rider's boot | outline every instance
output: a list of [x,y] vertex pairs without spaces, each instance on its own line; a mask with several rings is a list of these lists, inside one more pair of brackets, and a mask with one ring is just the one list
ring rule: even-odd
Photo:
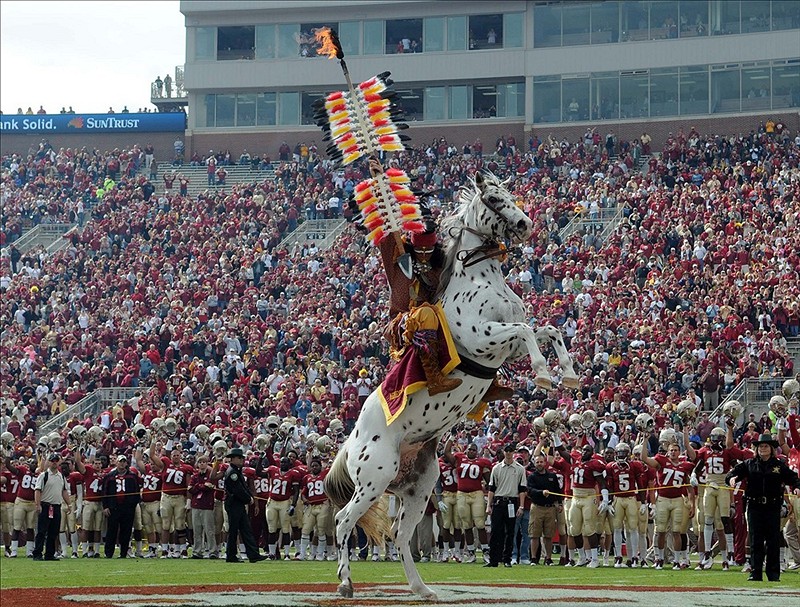
[[447,377],[442,374],[439,359],[439,341],[434,337],[425,336],[425,346],[416,348],[427,380],[427,388],[430,396],[450,391],[461,385],[462,379]]
[[495,377],[481,400],[487,403],[500,400],[508,400],[514,395],[514,391],[511,387],[504,386],[498,382],[497,378]]

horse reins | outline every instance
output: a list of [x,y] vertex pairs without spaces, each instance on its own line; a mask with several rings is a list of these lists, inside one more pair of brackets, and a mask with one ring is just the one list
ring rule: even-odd
[[[494,239],[485,240],[483,244],[476,248],[460,250],[455,256],[463,265],[466,268],[470,267],[485,260],[503,256],[507,254],[508,249],[505,244]],[[461,230],[467,231],[481,238],[486,236],[467,226],[462,226]]]

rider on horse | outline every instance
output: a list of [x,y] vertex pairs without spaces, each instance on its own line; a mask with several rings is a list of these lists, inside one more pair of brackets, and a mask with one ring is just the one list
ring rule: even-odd
[[[407,345],[415,348],[426,376],[428,392],[431,396],[452,390],[462,384],[462,379],[448,377],[442,374],[439,358],[440,309],[434,307],[444,260],[442,246],[437,242],[436,225],[431,219],[424,222],[424,231],[410,234],[410,242],[403,242],[403,252],[399,251],[395,237],[385,238],[378,244],[390,289],[390,313],[391,321],[385,333],[394,353],[402,353]],[[512,390],[501,385],[495,380],[482,400],[487,401],[508,398],[513,394]],[[405,252],[411,259],[412,277],[408,278],[400,268],[397,262],[399,256]],[[374,177],[384,169],[379,161],[373,158],[370,162],[370,171]]]

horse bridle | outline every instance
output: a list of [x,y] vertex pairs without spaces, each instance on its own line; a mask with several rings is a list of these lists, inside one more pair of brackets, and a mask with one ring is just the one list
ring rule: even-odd
[[[466,249],[459,251],[456,255],[456,259],[461,262],[466,269],[487,259],[506,256],[508,249],[507,245],[495,237],[488,238],[486,235],[466,226],[462,226],[459,230],[466,231],[484,240],[483,244],[473,249]],[[503,220],[509,227],[510,232],[516,236],[517,232],[510,224],[494,203],[481,197],[481,202],[491,211]],[[451,228],[449,236],[454,239],[453,229],[459,228]]]

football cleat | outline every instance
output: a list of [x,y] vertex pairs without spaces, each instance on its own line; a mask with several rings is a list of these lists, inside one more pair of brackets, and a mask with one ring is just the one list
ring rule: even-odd
[[663,570],[664,563],[662,559],[657,559],[655,562],[655,564],[654,569],[659,570]]
[[596,568],[600,566],[600,564],[598,560],[596,559],[592,559],[587,565],[588,568]]
[[623,561],[622,557],[615,557],[614,568],[622,568],[623,566]]
[[79,558],[77,552],[73,552],[70,558],[76,559]]
[[471,551],[468,551],[464,559],[463,560],[464,563],[475,563],[476,561],[476,557],[475,552],[470,550]]
[[161,559],[166,559],[170,556],[167,550],[162,550],[160,556]]
[[742,568],[742,573],[747,573],[752,571],[752,568],[750,562],[746,562]]
[[722,570],[725,571],[729,571],[730,569],[729,562],[726,560],[725,559],[722,563]]

